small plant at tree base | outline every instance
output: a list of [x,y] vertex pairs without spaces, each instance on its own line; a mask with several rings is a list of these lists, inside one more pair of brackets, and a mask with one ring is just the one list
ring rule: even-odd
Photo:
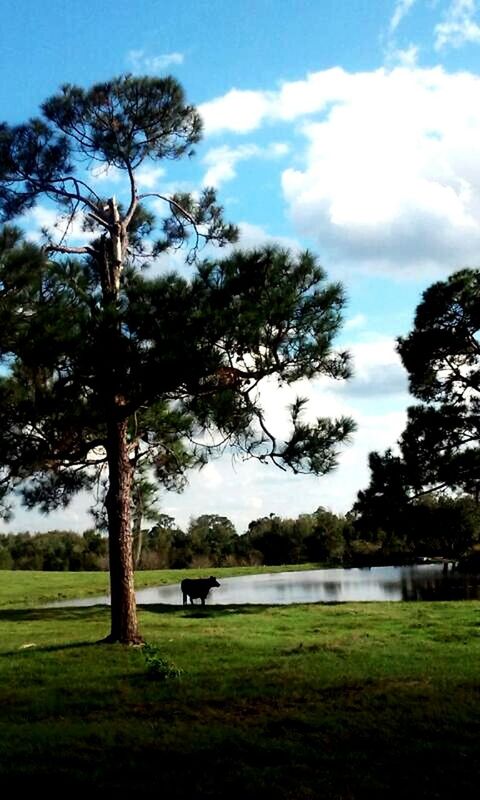
[[158,647],[150,644],[145,644],[143,648],[143,653],[145,657],[147,672],[150,677],[163,681],[175,679],[179,679],[182,675],[182,670],[162,656]]

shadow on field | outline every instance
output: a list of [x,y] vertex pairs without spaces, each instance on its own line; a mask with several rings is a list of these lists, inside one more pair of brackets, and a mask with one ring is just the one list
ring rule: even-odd
[[137,606],[141,611],[159,614],[171,614],[172,612],[181,613],[183,617],[192,618],[211,618],[238,615],[253,615],[262,613],[278,606],[256,605],[252,604],[238,605],[211,605],[207,606],[195,605],[184,606],[182,605],[157,604],[145,604]]
[[85,620],[86,617],[92,618],[96,616],[100,619],[104,619],[105,613],[110,610],[105,606],[98,605],[98,606],[42,608],[4,609],[0,609],[0,621],[10,622],[33,621],[64,620]]
[[32,652],[39,653],[50,653],[88,648],[101,645],[103,643],[96,641],[80,641],[70,643],[54,645],[37,646],[37,645],[31,647],[12,650],[0,653],[0,658],[15,656],[29,656]]

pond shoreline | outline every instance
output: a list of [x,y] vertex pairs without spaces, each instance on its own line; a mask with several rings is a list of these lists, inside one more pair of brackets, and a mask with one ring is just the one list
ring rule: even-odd
[[[326,568],[296,571],[292,570],[220,578],[220,587],[211,591],[206,600],[206,605],[287,605],[301,603],[328,603],[438,600],[480,599],[480,576],[471,576],[460,574],[451,569],[445,571],[443,561],[413,565],[360,568]],[[182,597],[179,583],[137,589],[136,596],[138,605],[182,605]],[[108,594],[94,597],[75,598],[48,603],[48,607],[80,607],[109,604]]]

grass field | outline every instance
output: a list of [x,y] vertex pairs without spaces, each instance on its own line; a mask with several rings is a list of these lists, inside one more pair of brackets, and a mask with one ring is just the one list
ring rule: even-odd
[[96,644],[108,629],[108,609],[98,607],[79,609],[33,609],[24,597],[49,600],[78,582],[78,593],[98,593],[97,575],[69,575],[64,586],[58,576],[1,572],[0,604],[11,580],[18,591],[18,605],[0,608],[0,774],[2,788],[98,792],[107,790],[181,798],[326,798],[343,799],[400,796],[424,798],[477,796],[480,773],[480,603],[473,601],[449,603],[386,603],[265,607],[144,607],[140,612],[142,634],[165,658],[182,670],[181,678],[163,681],[149,675],[143,649]]

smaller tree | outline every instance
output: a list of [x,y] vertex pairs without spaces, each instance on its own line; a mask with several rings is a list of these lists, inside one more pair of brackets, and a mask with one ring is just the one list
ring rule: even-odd
[[371,536],[377,531],[393,531],[397,533],[403,528],[403,517],[408,504],[413,496],[407,467],[401,457],[394,455],[389,448],[383,455],[377,452],[371,452],[368,458],[370,473],[370,484],[366,489],[358,492],[357,499],[352,508],[356,529],[362,534],[367,533]]
[[469,269],[455,273],[445,281],[436,283],[426,290],[416,312],[413,331],[406,337],[399,339],[398,350],[409,375],[411,393],[422,403],[409,409],[407,426],[400,442],[402,456],[407,467],[411,484],[419,490],[423,488],[434,489],[447,487],[468,492],[478,500],[480,492],[480,271]]

